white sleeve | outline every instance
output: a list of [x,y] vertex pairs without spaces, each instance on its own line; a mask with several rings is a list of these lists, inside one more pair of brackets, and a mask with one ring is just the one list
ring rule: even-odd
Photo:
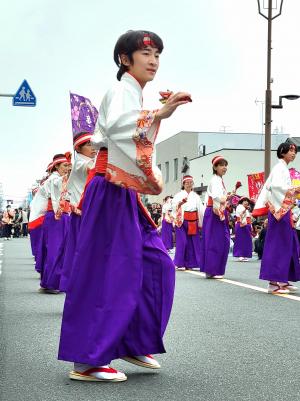
[[211,195],[212,199],[218,202],[222,202],[221,201],[224,197],[224,190],[221,184],[220,180],[217,179],[217,177],[213,177],[213,178],[210,183],[210,187]]
[[270,191],[275,190],[282,190],[285,194],[288,190],[292,188],[291,181],[288,170],[284,168],[285,167],[279,164],[274,167],[274,168],[271,181],[268,188]]
[[197,208],[198,214],[199,224],[202,228],[203,222],[204,213],[205,209],[204,206],[201,200],[200,196],[198,196],[197,203]]
[[50,189],[52,206],[55,213],[57,212],[59,205],[60,198],[62,187],[62,178],[64,177],[58,176],[54,178],[53,178],[50,183]]

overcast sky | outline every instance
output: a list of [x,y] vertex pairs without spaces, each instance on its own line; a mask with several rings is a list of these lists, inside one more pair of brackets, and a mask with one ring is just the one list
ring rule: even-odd
[[[32,183],[43,175],[45,168],[55,154],[72,149],[72,139],[69,98],[69,91],[88,97],[98,109],[102,97],[115,80],[117,69],[113,61],[112,53],[117,38],[128,29],[144,29],[154,31],[162,37],[165,46],[156,79],[144,89],[144,108],[159,108],[159,90],[185,90],[192,93],[193,103],[185,106],[169,120],[162,123],[158,141],[183,130],[204,131],[219,131],[224,129],[234,132],[262,132],[261,104],[255,105],[255,99],[263,100],[266,86],[266,57],[267,21],[257,14],[257,0],[149,0],[145,2],[130,0],[123,2],[116,0],[11,0],[0,4],[0,83],[0,93],[15,93],[23,80],[27,79],[37,99],[36,108],[12,107],[12,99],[0,97],[1,142],[0,147],[0,177],[6,197],[17,200],[26,194]],[[300,24],[300,0],[284,0],[282,15],[273,22],[272,86],[273,94],[273,103],[277,103],[279,95],[300,94]],[[293,136],[299,136],[300,105],[299,101],[284,101],[284,109],[273,111],[273,128]]]

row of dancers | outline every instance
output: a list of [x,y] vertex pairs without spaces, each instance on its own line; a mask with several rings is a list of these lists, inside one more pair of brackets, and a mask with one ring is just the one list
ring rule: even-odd
[[[160,369],[160,364],[153,355],[165,352],[163,338],[171,312],[174,294],[175,265],[187,267],[190,259],[185,250],[185,243],[193,241],[194,249],[200,249],[197,262],[208,278],[216,278],[224,274],[230,242],[226,204],[228,197],[223,180],[229,162],[220,155],[212,160],[213,176],[208,186],[208,198],[205,210],[192,189],[192,178],[187,176],[183,181],[183,193],[177,196],[176,221],[179,240],[174,263],[168,253],[147,210],[141,202],[139,194],[158,195],[163,190],[160,170],[152,166],[153,149],[161,121],[171,116],[177,108],[190,102],[192,97],[188,92],[169,93],[159,110],[144,110],[142,92],[147,82],[152,81],[158,69],[163,43],[159,36],[149,31],[128,31],[119,38],[114,49],[114,59],[118,67],[117,84],[107,92],[96,115],[93,108],[81,119],[81,106],[88,103],[76,94],[72,111],[73,142],[75,155],[71,170],[71,156],[68,152],[55,155],[47,168],[48,176],[40,185],[32,202],[29,226],[32,249],[36,262],[36,269],[41,275],[40,291],[44,293],[66,292],[62,323],[58,359],[73,362],[75,368],[68,374],[72,380],[120,382],[127,380],[127,376],[110,365],[113,360],[122,359],[135,365],[151,369]],[[295,157],[296,149],[282,144],[279,150],[279,163],[266,182],[266,190],[270,195],[267,199],[270,217],[261,276],[279,290],[289,291],[289,280],[299,279],[299,261],[293,259],[294,246],[292,228],[288,224],[290,209],[278,216],[278,202],[286,199],[285,192],[294,197],[294,190],[287,181],[287,157]],[[283,242],[282,231],[289,245],[278,247],[278,239]],[[201,243],[199,237],[199,227],[202,231]],[[277,238],[274,250],[273,237]],[[272,199],[276,190],[276,202]],[[281,248],[281,259],[277,255]]]
[[[176,270],[196,269],[200,267],[201,242],[200,238],[203,224],[204,210],[210,200],[207,195],[203,205],[199,195],[193,191],[194,181],[192,176],[187,175],[182,178],[182,187],[180,192],[174,196],[166,196],[162,208],[162,213],[161,224],[159,228],[163,242],[167,250],[171,251],[174,246],[174,233],[176,246],[175,257]],[[253,220],[249,205],[254,203],[245,195],[239,198],[235,211],[235,219],[236,223],[234,228],[235,238],[233,246],[233,256],[239,259],[239,261],[248,261],[252,256],[252,224]],[[214,174],[217,174],[216,169],[219,160],[223,160],[227,167],[227,161],[221,156],[217,156],[212,161]],[[228,218],[230,218],[230,198],[235,195],[236,189],[231,193],[227,193],[226,198],[228,214]],[[217,191],[216,183],[213,179],[209,189],[214,192],[213,199]],[[183,219],[178,217],[179,213],[183,215]]]
[[[236,209],[235,240],[233,251],[233,256],[238,257],[240,261],[245,261],[252,257],[252,246],[251,221],[252,217],[268,216],[268,228],[264,244],[264,252],[262,258],[259,278],[268,281],[268,292],[274,294],[286,294],[297,291],[297,287],[289,281],[298,281],[300,277],[299,256],[299,243],[295,227],[295,219],[292,211],[300,188],[292,186],[288,165],[296,158],[297,149],[295,145],[290,143],[281,143],[277,151],[278,163],[275,165],[261,191],[251,216],[249,209],[250,200],[246,197],[241,198]],[[200,197],[193,190],[193,178],[189,176],[184,176],[182,189],[172,200],[168,197],[163,207],[163,218],[161,232],[162,238],[167,248],[171,249],[173,245],[172,231],[175,226],[176,248],[174,262],[178,270],[197,268],[206,273],[206,278],[220,279],[224,277],[230,245],[230,238],[228,208],[229,202],[234,193],[227,193],[223,180],[227,170],[228,162],[223,156],[217,156],[212,159],[213,175],[208,186],[204,212]],[[202,234],[200,240],[200,230]]]

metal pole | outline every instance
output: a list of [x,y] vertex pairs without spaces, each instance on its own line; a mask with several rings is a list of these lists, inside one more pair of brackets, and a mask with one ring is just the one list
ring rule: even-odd
[[265,158],[264,163],[265,181],[269,175],[270,171],[271,157],[271,134],[272,116],[271,111],[272,113],[272,103],[271,80],[271,67],[272,33],[272,0],[268,0],[268,32],[267,55],[267,87],[265,97]]
[[16,95],[12,94],[0,94],[0,97],[13,97]]

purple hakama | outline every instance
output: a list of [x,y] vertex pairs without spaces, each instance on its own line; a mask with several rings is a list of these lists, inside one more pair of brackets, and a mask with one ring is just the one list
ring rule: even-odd
[[40,239],[37,244],[37,253],[35,259],[36,260],[35,269],[37,272],[42,273],[43,268],[45,264],[46,252],[47,254],[46,244],[44,239],[45,237],[44,233],[45,231],[45,220],[44,220],[42,225],[41,226],[41,230]]
[[80,227],[81,221],[81,216],[71,212],[70,221],[68,235],[67,237],[64,257],[63,264],[60,281],[59,288],[60,291],[65,292],[69,289],[68,285],[71,274],[73,264],[74,260],[76,245]]
[[167,250],[169,250],[173,248],[173,227],[172,223],[168,223],[164,218],[162,221],[161,236],[161,238]]
[[175,227],[176,241],[176,250],[174,260],[174,264],[179,267],[194,268],[200,268],[200,255],[201,251],[200,248],[201,244],[199,231],[194,235],[188,235],[188,221],[184,220],[181,227]]
[[109,183],[102,176],[95,176],[87,188],[83,204],[81,228],[78,237],[73,268],[69,284],[72,290],[67,293],[64,309],[58,359],[87,364],[94,366],[102,366],[108,364],[114,359],[128,356],[154,354],[165,352],[162,338],[168,322],[172,306],[174,292],[175,274],[174,266],[156,230],[142,213],[137,203],[136,192]]
[[242,227],[240,226],[240,222],[237,222],[235,226],[235,239],[233,249],[233,256],[236,257],[252,258],[252,245],[251,226],[252,225],[248,224]]
[[48,211],[45,216],[45,219],[43,225],[43,255],[44,265],[42,266],[41,277],[41,287],[46,289],[59,290],[59,285],[63,260],[64,254],[65,242],[69,225],[69,214],[63,213],[60,220],[55,219],[53,211]]
[[32,229],[29,233],[31,249],[32,254],[36,260],[36,258],[38,253],[39,243],[40,239],[41,241],[42,233],[42,225]]
[[259,278],[263,280],[286,283],[289,281],[300,281],[299,248],[298,240],[296,230],[291,225],[291,213],[289,210],[278,222],[270,212],[268,214],[268,226],[264,246],[263,256],[262,257],[260,274]]
[[224,275],[230,246],[230,235],[228,221],[228,214],[225,209],[225,220],[222,220],[213,212],[212,207],[207,207],[205,211],[202,231],[201,252],[200,270],[212,276],[219,275]]

